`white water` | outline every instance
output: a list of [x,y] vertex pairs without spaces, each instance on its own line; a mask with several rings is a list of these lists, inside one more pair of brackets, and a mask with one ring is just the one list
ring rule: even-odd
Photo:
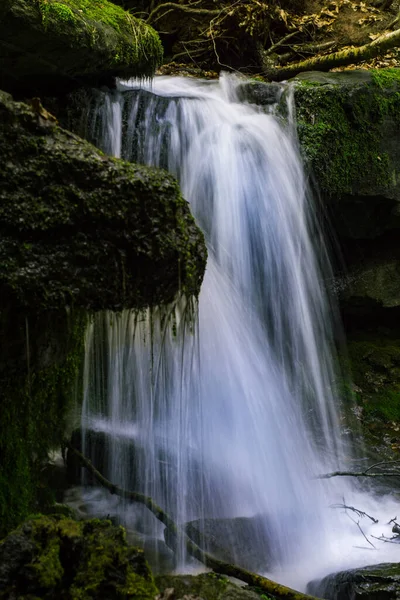
[[[118,91],[100,96],[95,112],[92,135],[106,152],[134,161],[166,168],[178,177],[183,194],[205,234],[209,257],[198,305],[198,321],[192,319],[195,308],[180,301],[172,327],[165,310],[142,314],[100,315],[91,326],[87,335],[86,388],[82,425],[113,434],[107,475],[113,482],[148,493],[181,523],[199,517],[263,516],[265,522],[258,530],[260,549],[272,545],[275,564],[264,567],[282,582],[302,588],[309,579],[344,567],[388,560],[387,555],[376,558],[355,523],[329,505],[344,502],[355,505],[360,498],[345,480],[318,480],[316,475],[345,467],[350,454],[343,441],[338,406],[331,326],[332,308],[324,291],[322,269],[326,278],[330,273],[290,124],[285,127],[272,115],[236,100],[237,80],[225,77],[218,82],[201,82],[180,78],[156,78],[150,85],[126,84]],[[130,523],[158,535],[162,530],[153,519],[121,506]],[[135,461],[123,440],[133,440],[137,448]],[[363,496],[361,509],[375,511]],[[363,521],[363,531],[369,531],[369,524]],[[388,505],[388,519],[394,517]]]

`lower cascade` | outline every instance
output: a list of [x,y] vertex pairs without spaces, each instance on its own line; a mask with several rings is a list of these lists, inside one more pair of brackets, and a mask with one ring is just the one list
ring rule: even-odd
[[[115,484],[149,495],[181,525],[197,529],[200,541],[212,531],[222,545],[230,547],[231,559],[301,589],[310,579],[350,565],[377,562],[354,523],[331,505],[350,504],[359,493],[344,479],[318,479],[319,475],[346,468],[352,457],[344,420],[340,415],[332,320],[335,311],[322,282],[330,277],[329,263],[297,150],[289,89],[280,100],[281,109],[264,110],[240,100],[242,87],[239,79],[223,75],[218,83],[160,76],[150,83],[133,81],[119,84],[118,91],[99,94],[91,111],[90,135],[105,152],[139,163],[163,167],[175,175],[196,219],[204,233],[208,249],[207,270],[198,302],[180,298],[174,305],[142,313],[98,314],[86,334],[85,392],[82,412],[83,448],[85,454],[101,453],[102,472]],[[141,509],[116,500],[106,513],[114,510],[125,524],[162,544],[163,526]],[[249,562],[242,558],[236,527],[248,529]],[[182,545],[178,569],[184,569],[188,559]],[[88,504],[96,508],[95,492],[87,487]],[[286,122],[278,113],[286,112]]]

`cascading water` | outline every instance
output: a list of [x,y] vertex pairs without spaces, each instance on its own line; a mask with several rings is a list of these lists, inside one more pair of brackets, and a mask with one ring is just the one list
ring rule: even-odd
[[[100,94],[92,116],[91,136],[106,152],[137,162],[166,168],[175,175],[205,236],[210,257],[197,308],[183,299],[176,306],[141,314],[99,315],[89,328],[87,338],[86,385],[82,427],[108,433],[111,441],[106,475],[114,482],[149,494],[181,523],[201,517],[257,516],[257,546],[265,555],[264,571],[277,572],[283,581],[301,587],[313,575],[333,569],[338,560],[337,539],[345,536],[344,521],[327,508],[349,492],[344,483],[318,480],[314,476],[343,467],[345,453],[336,408],[335,372],[332,359],[331,309],[322,284],[321,264],[328,268],[322,243],[314,250],[319,233],[290,126],[284,127],[277,118],[237,99],[238,80],[224,76],[219,82],[201,82],[180,78],[156,78],[152,83],[123,85],[116,92]],[[150,516],[143,527],[157,529]]]

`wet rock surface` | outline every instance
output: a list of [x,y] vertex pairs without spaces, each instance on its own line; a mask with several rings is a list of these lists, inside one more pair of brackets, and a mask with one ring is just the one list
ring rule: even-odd
[[396,563],[384,563],[376,565],[337,573],[329,575],[321,580],[317,580],[309,583],[307,587],[307,593],[329,600],[396,600],[400,598],[400,564]]
[[271,566],[274,555],[268,537],[268,522],[265,516],[259,515],[254,517],[243,517],[220,519],[200,519],[186,523],[185,530],[190,538],[205,551],[225,562],[235,564],[251,571],[264,572]]
[[259,600],[261,596],[246,587],[240,587],[234,584],[225,578],[213,573],[208,573],[196,576],[186,575],[169,575],[156,577],[156,582],[161,594],[160,600]]

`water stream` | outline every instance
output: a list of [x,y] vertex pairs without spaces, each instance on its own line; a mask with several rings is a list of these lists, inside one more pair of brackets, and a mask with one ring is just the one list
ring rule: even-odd
[[[141,313],[99,314],[87,331],[83,427],[106,433],[110,441],[105,474],[114,482],[149,494],[180,523],[199,518],[226,518],[258,516],[254,544],[265,561],[263,572],[272,573],[283,582],[300,588],[313,577],[353,563],[377,562],[355,525],[344,515],[328,506],[353,500],[358,495],[345,480],[319,480],[316,475],[347,467],[351,454],[340,415],[332,324],[333,308],[322,283],[330,277],[330,269],[296,144],[294,122],[277,117],[275,105],[266,110],[239,100],[240,81],[224,75],[218,82],[202,82],[189,79],[158,77],[152,83],[122,83],[117,91],[99,94],[92,115],[90,137],[107,153],[144,164],[164,167],[175,175],[197,221],[204,232],[208,249],[208,264],[198,304],[181,299],[175,306]],[[154,518],[120,504],[118,509],[128,524],[158,538],[163,531]],[[182,551],[180,568],[187,561]]]

